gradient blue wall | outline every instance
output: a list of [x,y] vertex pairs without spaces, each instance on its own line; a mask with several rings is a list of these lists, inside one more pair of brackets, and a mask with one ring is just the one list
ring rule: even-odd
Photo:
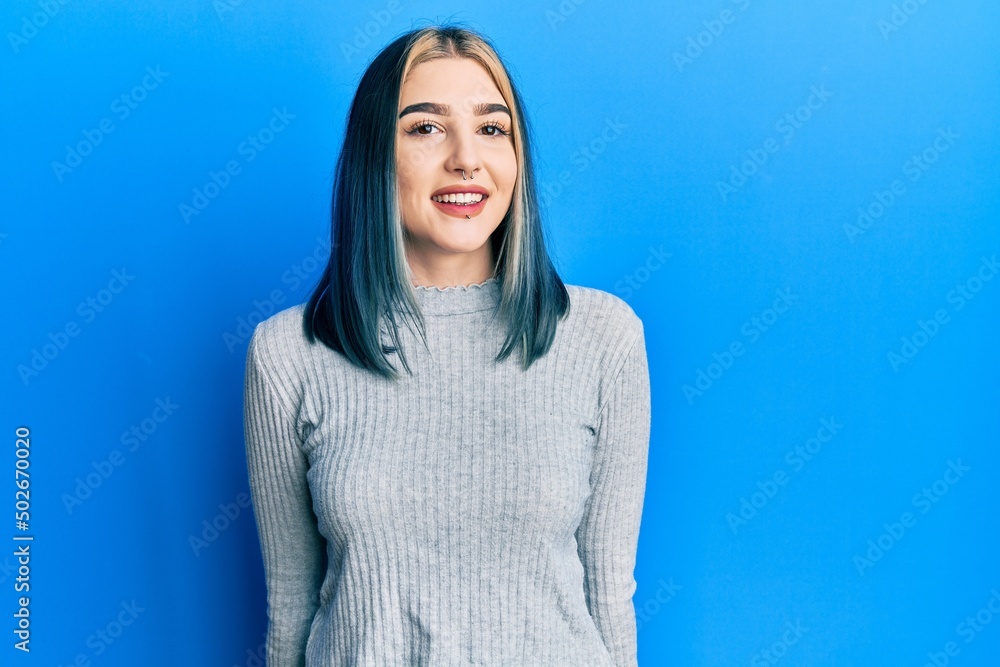
[[[997,325],[1000,320],[998,152],[999,6],[983,0],[768,3],[750,0],[623,4],[576,0],[475,4],[450,2],[282,3],[230,0],[167,3],[16,0],[0,9],[4,214],[0,229],[0,269],[4,294],[2,440],[4,525],[0,561],[1,662],[12,665],[256,665],[265,629],[263,572],[248,495],[241,422],[242,377],[249,330],[260,317],[305,300],[324,259],[331,177],[351,95],[369,58],[400,32],[436,20],[462,20],[492,37],[515,71],[534,121],[550,248],[565,281],[604,289],[625,299],[645,321],[654,403],[649,479],[636,573],[641,665],[987,665],[1000,655],[1000,576]],[[14,649],[18,597],[15,535],[30,535],[30,655]],[[15,527],[16,427],[30,427],[30,522],[27,532]]]

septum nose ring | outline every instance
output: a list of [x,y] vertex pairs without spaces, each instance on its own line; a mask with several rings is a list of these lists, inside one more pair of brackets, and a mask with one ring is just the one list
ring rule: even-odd
[[[470,180],[466,178],[465,170],[462,170],[463,178],[463,180]],[[471,173],[471,179],[474,179],[474,169]],[[471,219],[471,215],[466,214],[466,219]]]

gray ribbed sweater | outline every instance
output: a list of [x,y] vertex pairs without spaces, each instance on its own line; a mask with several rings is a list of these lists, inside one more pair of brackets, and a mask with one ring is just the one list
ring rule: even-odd
[[355,367],[321,343],[310,345],[302,333],[302,304],[278,313],[256,327],[248,349],[244,403],[248,472],[264,564],[268,602],[267,654],[269,667],[362,665],[491,666],[621,666],[637,664],[634,564],[645,485],[650,424],[650,389],[642,322],[622,299],[600,290],[567,284],[571,302],[569,317],[559,322],[553,348],[524,372],[517,352],[497,365],[504,330],[488,317],[501,292],[497,278],[465,287],[414,289],[426,321],[429,350],[403,325],[399,334],[414,375],[403,374],[396,384]]

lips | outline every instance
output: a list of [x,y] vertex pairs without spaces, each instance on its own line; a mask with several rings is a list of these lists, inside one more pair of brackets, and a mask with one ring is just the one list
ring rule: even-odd
[[469,184],[468,185],[462,184],[461,185],[449,186],[438,190],[432,193],[431,197],[448,194],[469,193],[477,193],[488,197],[489,191],[480,186]]
[[442,188],[434,192],[431,196],[431,200],[435,207],[450,216],[462,218],[471,218],[481,212],[485,206],[489,196],[488,191],[483,187],[470,184],[463,184]]

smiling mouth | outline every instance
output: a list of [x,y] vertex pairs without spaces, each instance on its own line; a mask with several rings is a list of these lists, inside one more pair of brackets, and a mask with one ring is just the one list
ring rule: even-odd
[[431,196],[431,200],[437,209],[445,214],[453,217],[471,219],[481,213],[484,209],[489,195],[478,192],[468,192],[464,193],[453,193]]
[[431,199],[438,203],[457,205],[461,206],[478,204],[488,196],[480,193],[452,193],[454,194],[438,195],[432,196]]

